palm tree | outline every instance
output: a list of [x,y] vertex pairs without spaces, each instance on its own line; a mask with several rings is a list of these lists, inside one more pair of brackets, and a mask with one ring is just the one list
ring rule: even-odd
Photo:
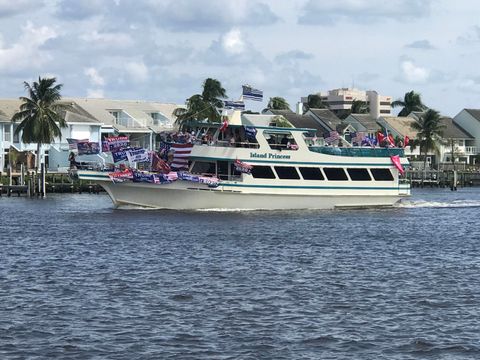
[[440,122],[440,116],[438,111],[432,109],[428,109],[420,118],[418,122],[414,122],[411,126],[413,129],[418,131],[417,135],[416,137],[420,146],[420,153],[424,152],[424,172],[426,168],[426,164],[427,156],[428,151],[433,150],[438,151],[437,143],[440,141],[443,134],[443,130],[444,126]]
[[222,98],[227,98],[226,91],[218,80],[210,78],[207,78],[203,83],[203,89],[202,94],[196,94],[187,99],[186,103],[187,107],[186,109],[181,108],[175,109],[174,114],[176,117],[176,123],[181,129],[189,120],[203,120],[207,119],[211,122],[220,122],[221,116],[217,109],[223,107]]
[[404,108],[399,112],[398,116],[402,117],[406,117],[413,111],[424,111],[429,108],[423,104],[421,100],[421,96],[419,93],[415,93],[412,89],[412,91],[406,93],[403,100],[399,99],[392,102],[391,106],[396,107],[400,106]]
[[365,114],[370,112],[370,111],[369,107],[365,101],[355,99],[354,101],[353,99],[351,106],[350,113],[355,114]]
[[272,97],[271,99],[270,97],[267,107],[268,109],[277,110],[290,110],[290,107],[287,101],[282,97]]
[[39,78],[38,81],[31,84],[24,82],[25,89],[28,93],[28,97],[20,97],[21,103],[19,110],[12,118],[12,122],[20,122],[15,131],[16,135],[22,132],[22,142],[28,144],[33,143],[37,143],[37,155],[36,168],[38,172],[40,164],[40,150],[42,144],[49,144],[53,142],[55,137],[61,138],[61,128],[67,127],[66,123],[59,113],[65,106],[58,103],[61,98],[60,91],[63,85],[61,84],[56,84],[56,78]]

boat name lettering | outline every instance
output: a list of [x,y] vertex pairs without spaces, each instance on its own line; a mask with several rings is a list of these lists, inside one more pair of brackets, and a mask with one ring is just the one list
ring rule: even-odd
[[250,152],[250,158],[254,158],[271,159],[290,159],[290,155],[277,154],[267,153],[262,153]]

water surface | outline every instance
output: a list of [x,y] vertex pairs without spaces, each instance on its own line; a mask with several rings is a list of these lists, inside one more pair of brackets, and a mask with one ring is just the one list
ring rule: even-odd
[[415,190],[412,198],[394,209],[325,211],[214,211],[116,210],[106,195],[55,195],[44,200],[0,197],[0,359],[64,359],[462,359],[480,359],[480,232],[479,227],[480,189],[469,188],[453,192],[446,190]]

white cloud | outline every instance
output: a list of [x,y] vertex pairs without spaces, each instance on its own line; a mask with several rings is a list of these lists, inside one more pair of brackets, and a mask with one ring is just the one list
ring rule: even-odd
[[98,72],[94,67],[90,67],[85,69],[84,74],[88,76],[90,80],[90,82],[94,85],[103,86],[105,85],[105,81],[104,79]]
[[232,54],[239,54],[244,52],[245,48],[245,43],[242,38],[242,34],[240,30],[238,29],[232,29],[232,30],[225,34],[222,38],[222,45],[226,52]]
[[96,30],[79,36],[80,39],[86,42],[91,46],[114,48],[127,48],[133,45],[133,40],[129,34],[118,32],[99,32]]
[[0,71],[11,71],[16,72],[28,68],[40,68],[43,64],[47,62],[53,57],[46,51],[41,50],[41,47],[49,40],[57,37],[55,30],[46,26],[42,26],[37,28],[30,22],[28,22],[22,29],[22,33],[17,43],[15,43],[9,47],[5,46],[4,42],[0,40]]
[[429,77],[430,73],[429,69],[415,65],[412,61],[408,60],[404,60],[401,64],[401,68],[403,77],[407,82],[412,83],[425,83]]
[[480,77],[472,77],[474,78],[465,79],[459,83],[459,89],[463,91],[470,92],[480,93]]
[[138,82],[147,82],[149,73],[148,68],[143,62],[130,62],[126,64],[125,68],[128,74],[129,74],[133,81]]
[[87,89],[87,97],[90,98],[104,98],[104,91],[101,89]]

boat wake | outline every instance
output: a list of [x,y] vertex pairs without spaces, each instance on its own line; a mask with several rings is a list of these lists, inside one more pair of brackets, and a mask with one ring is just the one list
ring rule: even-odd
[[470,200],[454,200],[450,202],[424,201],[426,200],[404,200],[394,206],[400,208],[471,208],[480,207],[480,201]]

